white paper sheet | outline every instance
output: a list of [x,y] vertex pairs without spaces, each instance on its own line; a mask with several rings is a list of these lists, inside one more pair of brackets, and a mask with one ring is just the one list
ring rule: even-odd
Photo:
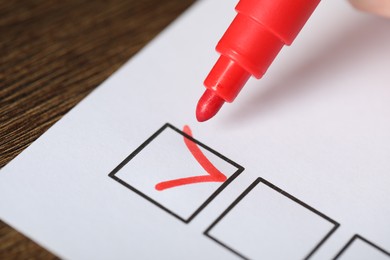
[[[293,45],[284,49],[263,79],[250,81],[234,104],[225,106],[215,118],[202,124],[196,122],[194,112],[197,100],[203,92],[202,81],[217,58],[213,47],[235,14],[233,0],[206,0],[196,4],[28,148],[0,171],[0,218],[61,257],[69,259],[281,259],[330,259],[337,255],[342,259],[359,256],[363,259],[390,259],[390,21],[355,11],[344,1],[322,1],[312,17]],[[226,176],[227,180],[189,184],[158,191],[156,185],[175,179],[209,174],[190,151],[189,146],[196,146],[212,165]],[[194,140],[181,131],[186,124],[190,127]]]

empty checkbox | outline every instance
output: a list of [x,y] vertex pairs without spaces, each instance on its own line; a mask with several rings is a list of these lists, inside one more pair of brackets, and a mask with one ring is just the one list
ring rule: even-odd
[[207,236],[228,250],[244,259],[305,259],[310,257],[319,247],[336,229],[340,225],[333,220],[272,184],[261,178],[259,178],[239,196],[204,233]]
[[390,260],[390,253],[364,238],[358,235],[354,235],[351,239],[341,250],[334,259],[347,260],[365,260],[369,259],[384,260]]

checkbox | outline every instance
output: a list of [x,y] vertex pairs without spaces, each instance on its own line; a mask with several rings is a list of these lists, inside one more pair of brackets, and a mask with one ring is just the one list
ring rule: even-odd
[[259,178],[247,188],[214,222],[204,233],[208,237],[231,252],[244,259],[307,259],[313,254],[338,227],[338,223],[289,194],[265,180],[261,178]]
[[243,167],[193,138],[188,127],[182,131],[169,124],[165,124],[112,171],[109,176],[124,186],[130,191],[134,192],[187,224],[243,171]]
[[359,235],[354,235],[344,247],[339,252],[334,259],[346,260],[367,259],[386,260],[390,260],[390,253],[364,238]]

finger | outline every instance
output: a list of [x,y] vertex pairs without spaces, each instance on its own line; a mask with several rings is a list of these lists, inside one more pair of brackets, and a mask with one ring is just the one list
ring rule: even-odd
[[356,8],[360,10],[380,15],[387,17],[390,17],[390,0],[349,0],[350,3]]

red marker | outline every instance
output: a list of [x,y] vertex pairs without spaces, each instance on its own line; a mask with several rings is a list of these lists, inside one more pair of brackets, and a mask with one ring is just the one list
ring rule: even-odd
[[208,120],[216,114],[225,102],[232,102],[250,77],[261,78],[284,45],[290,45],[311,15],[321,0],[241,0],[236,7],[237,15],[215,48],[221,55],[205,80],[204,84],[207,89],[198,102],[196,113],[196,117],[200,122]]

